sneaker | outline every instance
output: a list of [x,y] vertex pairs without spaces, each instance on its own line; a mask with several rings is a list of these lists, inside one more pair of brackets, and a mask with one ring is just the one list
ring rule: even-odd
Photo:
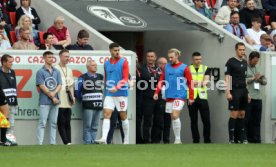
[[249,141],[245,140],[241,143],[244,144],[248,144],[248,142]]
[[66,145],[73,145],[71,143],[67,143]]
[[174,144],[182,144],[181,140],[175,140]]
[[129,144],[129,141],[126,140],[122,143],[125,144]]
[[235,141],[234,140],[230,140],[229,143],[230,144],[235,144]]
[[9,141],[7,141],[3,143],[2,142],[2,146],[19,146],[17,145],[19,144],[15,143]]
[[102,139],[95,140],[95,143],[98,144],[107,144],[106,139],[100,138]]

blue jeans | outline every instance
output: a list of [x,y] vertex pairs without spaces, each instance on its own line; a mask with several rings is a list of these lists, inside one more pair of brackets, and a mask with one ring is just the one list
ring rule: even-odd
[[83,138],[84,144],[93,144],[96,138],[97,134],[98,126],[100,118],[101,110],[84,109],[83,112]]
[[48,123],[49,129],[49,143],[52,144],[56,144],[56,129],[57,125],[58,109],[58,105],[40,105],[39,108],[39,113],[38,130],[38,144],[41,145],[43,144],[44,136],[44,134],[48,117],[49,117],[49,125]]

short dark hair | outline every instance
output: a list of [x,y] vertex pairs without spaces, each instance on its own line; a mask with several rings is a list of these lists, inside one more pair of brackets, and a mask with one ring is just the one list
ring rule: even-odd
[[238,42],[237,44],[236,42],[235,49],[236,50],[237,50],[239,46],[244,46],[246,45],[242,42]]
[[249,60],[251,60],[255,58],[260,58],[260,56],[259,52],[255,51],[252,51],[249,55]]
[[45,51],[43,54],[43,57],[46,57],[48,55],[54,55],[53,52],[49,51]]
[[259,17],[253,17],[251,20],[252,24],[254,22],[262,23],[262,19]]
[[236,14],[240,15],[239,14],[239,12],[237,11],[232,11],[230,15],[230,17],[231,17]]
[[116,47],[120,47],[119,44],[115,43],[111,43],[109,46],[109,48],[110,50]]
[[1,58],[1,63],[3,66],[3,63],[8,61],[8,58],[14,58],[12,56],[8,54],[4,54]]
[[77,37],[78,38],[82,39],[83,38],[89,38],[89,33],[85,30],[83,29],[79,31]]
[[192,55],[192,57],[199,56],[200,56],[202,55],[198,52],[194,52]]
[[54,35],[50,32],[47,32],[43,34],[43,39],[46,40],[47,39],[49,35]]
[[65,49],[63,49],[59,52],[59,56],[60,56],[64,53],[69,53],[69,50]]
[[146,54],[154,52],[152,53],[155,53],[155,51],[150,49],[148,50],[147,50]]

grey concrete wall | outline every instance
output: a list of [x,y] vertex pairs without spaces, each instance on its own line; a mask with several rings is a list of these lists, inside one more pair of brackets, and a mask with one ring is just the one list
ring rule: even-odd
[[[234,46],[236,41],[226,36],[226,37],[223,43],[219,43],[216,37],[207,33],[198,31],[186,31],[178,32],[172,31],[170,32],[146,32],[144,36],[144,42],[145,50],[152,49],[157,51],[158,56],[167,56],[167,51],[171,48],[177,48],[181,50],[182,54],[181,61],[187,64],[191,64],[191,56],[193,52],[197,51],[201,53],[203,57],[203,63],[211,67],[220,67],[220,78],[224,80],[224,66],[226,62],[230,57],[235,56],[235,51]],[[209,101],[211,118],[211,122],[212,134],[211,134],[213,142],[223,143],[228,142],[228,133],[227,129],[229,114],[225,93],[217,90],[209,91]],[[192,141],[190,126],[190,122],[187,108],[185,108],[182,114],[182,136],[184,143]],[[200,131],[202,135],[201,121],[200,121]],[[248,55],[250,50],[247,50]]]

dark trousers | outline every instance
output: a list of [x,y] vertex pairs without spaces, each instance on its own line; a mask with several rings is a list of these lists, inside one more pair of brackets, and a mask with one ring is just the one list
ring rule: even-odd
[[203,123],[203,129],[204,143],[209,143],[211,142],[210,137],[210,115],[208,101],[203,99],[196,98],[194,103],[193,104],[188,106],[189,110],[189,114],[191,121],[191,128],[193,140],[194,143],[199,143],[200,141],[200,137],[198,127],[198,109]]
[[261,143],[261,125],[262,107],[262,100],[256,100],[252,99],[250,103],[249,103],[246,111],[246,115],[245,120],[246,118],[246,124],[247,138],[249,142],[254,143]]
[[160,143],[162,138],[162,134],[164,126],[164,104],[165,106],[164,100],[160,99],[155,101],[152,97],[148,97],[144,96],[143,99],[143,137],[144,143]]
[[58,130],[60,134],[62,140],[64,144],[72,143],[71,142],[71,127],[70,123],[71,121],[71,115],[72,113],[71,108],[59,108],[58,119]]
[[124,134],[122,126],[122,123],[119,112],[115,109],[112,113],[110,120],[110,129],[108,133],[107,140],[107,144],[111,144],[112,142],[114,132],[116,128],[120,130],[122,142],[124,141]]
[[171,122],[171,115],[168,113],[164,113],[164,122],[163,137],[163,143],[168,144],[170,143],[170,138]]
[[142,116],[143,118],[142,111],[142,105],[141,100],[137,100],[136,98],[136,144],[141,144],[143,143],[142,132]]

